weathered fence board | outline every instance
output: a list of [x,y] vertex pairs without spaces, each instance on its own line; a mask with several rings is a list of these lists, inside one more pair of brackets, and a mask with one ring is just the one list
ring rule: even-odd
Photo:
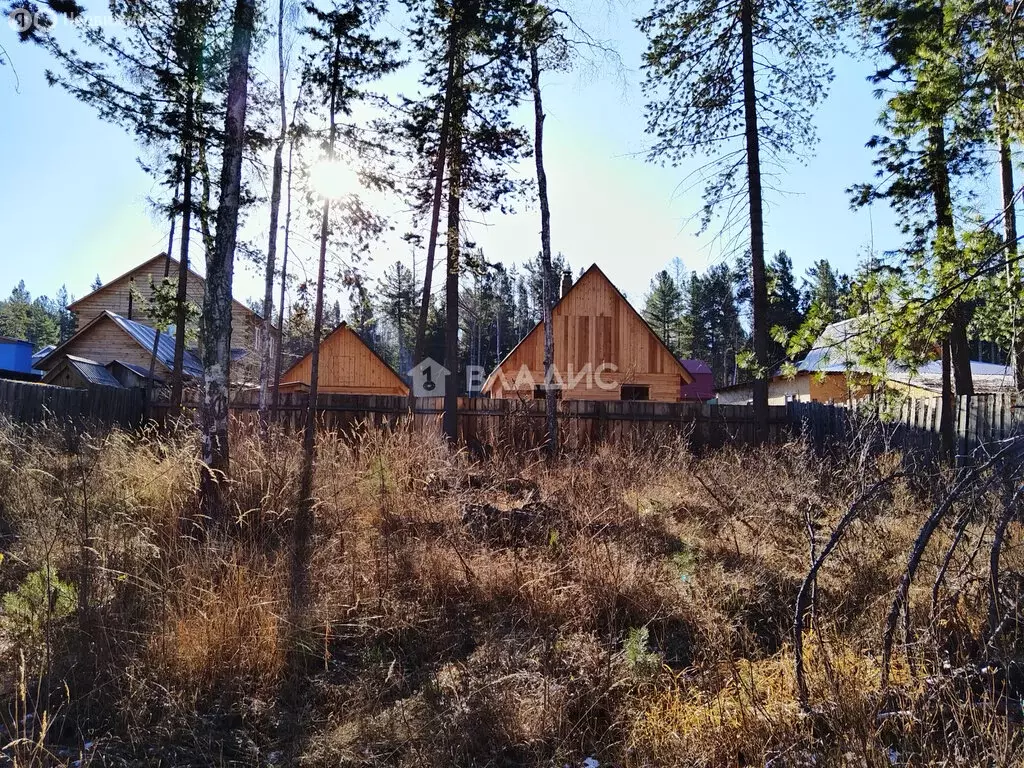
[[[666,441],[684,434],[697,446],[717,447],[727,444],[752,442],[754,434],[753,411],[749,406],[639,401],[600,401],[560,400],[558,414],[560,443],[567,448],[579,448],[602,442],[625,443]],[[458,427],[460,441],[469,446],[535,448],[545,443],[544,401],[460,397],[458,401]],[[411,421],[414,429],[440,430],[444,398],[414,398],[412,411],[407,397],[324,394],[318,396],[317,419],[322,428],[346,432],[366,423],[379,426]],[[288,430],[301,429],[306,417],[307,397],[305,393],[282,394],[276,419]],[[792,422],[785,406],[770,407],[767,441],[779,442],[789,438]],[[244,422],[257,419],[257,394],[243,391],[234,396],[230,407],[234,418]],[[165,404],[154,404],[153,417],[163,424],[169,411]],[[190,416],[196,405],[183,406],[183,415]]]
[[91,424],[118,425],[128,429],[142,424],[144,408],[144,392],[139,389],[118,389],[110,388],[78,389],[9,380],[0,380],[0,415],[16,423],[33,423],[48,421],[86,426]]
[[[968,456],[978,447],[1021,434],[1022,407],[1014,393],[995,393],[958,397],[953,410],[953,418],[955,430],[955,450],[958,456]],[[887,426],[887,439],[892,447],[937,454],[941,453],[941,398],[930,398],[904,402],[892,413],[883,411],[875,413],[880,423]],[[822,446],[828,437],[845,435],[857,414],[870,413],[870,404],[860,404],[857,409],[817,403],[789,403],[789,412],[793,424],[818,446]]]

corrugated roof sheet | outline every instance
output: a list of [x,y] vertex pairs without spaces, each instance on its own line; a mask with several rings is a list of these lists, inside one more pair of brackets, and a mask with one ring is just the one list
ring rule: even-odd
[[57,346],[51,344],[44,347],[32,355],[32,362],[33,366],[51,353]]
[[[867,317],[861,316],[831,324],[826,328],[802,361],[797,366],[798,372],[819,373],[841,373],[849,371],[872,372],[860,363],[852,347],[853,341],[857,336],[868,332]],[[971,360],[972,379],[977,393],[1008,391],[1015,388],[1014,372],[1007,366]],[[936,391],[941,391],[941,361],[933,360],[913,369],[891,363],[886,366],[885,377],[892,380]]]
[[805,357],[797,366],[798,372],[841,372],[856,368],[856,357],[851,348],[853,339],[861,332],[857,324],[858,318],[851,318],[827,326]]
[[121,384],[117,380],[104,366],[92,360],[71,355],[67,355],[66,358],[69,364],[90,384],[115,388],[121,388]]
[[[149,379],[149,372],[148,368],[129,363],[119,360],[115,360],[108,364],[109,365],[117,364],[131,371],[144,379]],[[154,381],[159,382],[164,382],[163,378],[156,374],[154,374]]]
[[[146,351],[152,351],[156,330],[148,326],[107,311],[107,315],[138,342]],[[172,370],[174,366],[174,333],[169,331],[160,334],[157,350],[157,359],[165,366]],[[201,377],[203,373],[202,365],[192,352],[184,350],[183,371],[186,376],[197,378]]]

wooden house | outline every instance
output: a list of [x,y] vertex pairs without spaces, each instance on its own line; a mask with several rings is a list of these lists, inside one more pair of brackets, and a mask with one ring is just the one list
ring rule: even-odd
[[[47,376],[65,357],[72,356],[91,361],[101,366],[105,366],[116,361],[148,374],[156,332],[153,328],[105,310],[79,329],[75,335],[54,349],[35,365]],[[165,333],[160,335],[154,372],[157,377],[168,378],[173,370],[174,358],[174,336]],[[183,375],[189,379],[198,379],[202,374],[201,362],[190,352],[185,350],[183,361]]]
[[[344,322],[321,340],[318,376],[318,391],[324,393],[364,394],[371,395],[408,395],[409,388],[399,375],[353,331]],[[308,391],[311,381],[311,352],[294,364],[282,374],[280,388],[281,392]]]
[[[683,385],[693,383],[694,378],[601,270],[594,264],[572,285],[563,284],[562,296],[553,308],[555,384],[560,398],[588,400],[644,400],[675,402],[680,401]],[[501,362],[484,383],[483,392],[495,398],[525,398],[544,397],[543,374],[544,329],[542,321]]]
[[[137,266],[87,295],[71,303],[68,308],[75,314],[77,321],[77,331],[105,312],[109,312],[131,320],[146,324],[151,323],[146,311],[147,300],[152,296],[151,285],[161,283],[169,261],[169,277],[176,280],[180,262],[161,253]],[[261,340],[259,331],[264,321],[256,312],[234,299],[232,309],[232,349],[258,351]],[[201,308],[205,289],[205,279],[189,268],[186,289],[188,300]]]
[[[871,318],[865,315],[840,321],[827,326],[803,359],[796,363],[792,376],[776,374],[769,379],[769,405],[784,405],[789,402],[815,402],[849,405],[882,392],[910,398],[931,398],[941,394],[941,362],[937,360],[928,361],[912,369],[894,362],[888,362],[880,366],[867,366],[860,360],[861,346],[874,344],[878,332]],[[995,393],[1016,391],[1013,370],[1007,366],[976,361],[970,361],[975,393]],[[752,384],[745,383],[719,389],[716,397],[721,404],[743,404],[752,402]]]

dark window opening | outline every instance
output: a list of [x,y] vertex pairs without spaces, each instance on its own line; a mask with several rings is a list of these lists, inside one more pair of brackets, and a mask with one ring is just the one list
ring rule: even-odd
[[[545,399],[546,395],[546,389],[545,385],[542,384],[534,386],[534,399]],[[555,390],[555,395],[556,399],[562,399],[562,388],[556,384],[552,386]]]
[[620,388],[620,400],[627,401],[645,401],[649,400],[649,385],[631,385],[623,384]]

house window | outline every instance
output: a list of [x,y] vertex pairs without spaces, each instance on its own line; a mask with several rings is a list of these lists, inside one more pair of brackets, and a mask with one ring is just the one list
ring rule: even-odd
[[645,401],[649,400],[649,385],[635,385],[623,384],[620,388],[620,400],[627,401]]
[[[545,399],[546,393],[546,389],[545,385],[542,384],[534,386],[534,399]],[[562,399],[562,388],[556,384],[552,386],[555,390],[555,395],[556,399]]]

